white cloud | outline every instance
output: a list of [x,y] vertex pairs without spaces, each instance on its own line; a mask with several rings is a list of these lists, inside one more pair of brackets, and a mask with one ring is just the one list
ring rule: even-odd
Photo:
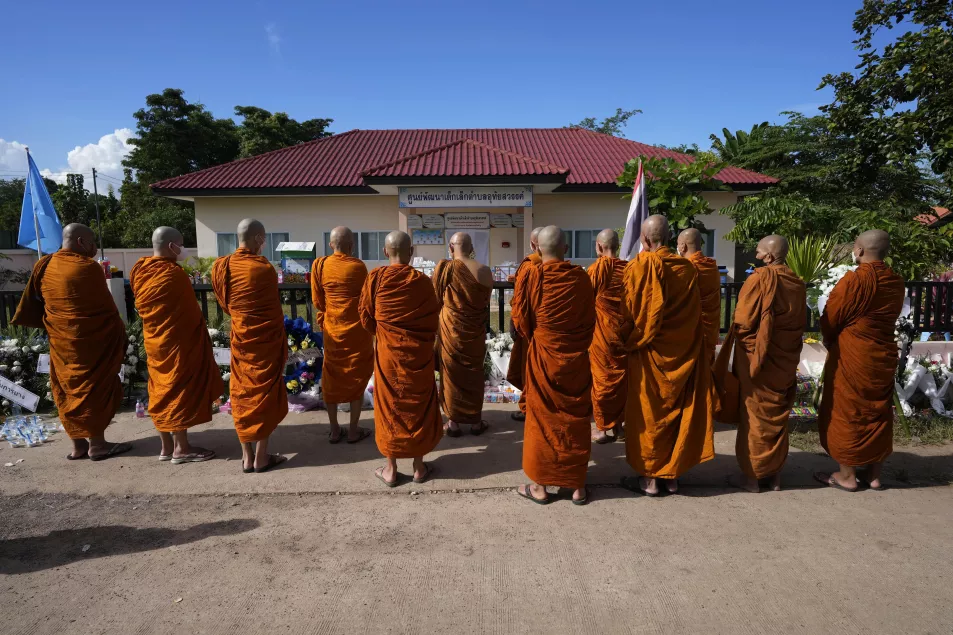
[[25,150],[26,146],[16,141],[6,141],[0,137],[0,178],[10,178],[6,175],[19,176],[25,176],[28,169],[28,165]]
[[280,44],[282,39],[278,31],[276,23],[267,23],[264,28],[268,43],[276,54],[280,54]]

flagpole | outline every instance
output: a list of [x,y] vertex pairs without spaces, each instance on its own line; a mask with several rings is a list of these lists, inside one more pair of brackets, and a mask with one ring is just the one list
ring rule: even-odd
[[[38,260],[42,258],[43,254],[41,248],[40,232],[36,210],[36,205],[31,196],[31,202],[33,202],[33,212],[36,244],[36,248],[38,256]],[[29,147],[24,147],[28,157],[28,176],[26,185],[28,188],[30,179],[29,175],[30,171],[29,166]]]
[[96,177],[97,172],[95,168],[92,168],[92,172],[94,192],[94,203],[96,214],[97,224],[99,231],[99,240],[101,251],[101,261],[105,261],[104,250],[103,234],[98,201],[98,195]]

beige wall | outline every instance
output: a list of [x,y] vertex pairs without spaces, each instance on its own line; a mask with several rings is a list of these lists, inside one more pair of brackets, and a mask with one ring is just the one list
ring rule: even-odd
[[[199,256],[217,256],[217,232],[234,233],[237,224],[242,218],[255,217],[262,221],[268,231],[288,232],[292,241],[314,241],[319,244],[318,255],[323,254],[323,234],[338,225],[344,224],[356,231],[388,231],[400,228],[402,224],[396,196],[374,195],[348,196],[268,197],[240,197],[196,198],[195,205]],[[556,224],[566,229],[597,229],[623,227],[630,202],[617,194],[536,194],[532,211],[533,226]],[[491,232],[490,255],[491,265],[520,260],[526,253],[524,230],[492,228]],[[716,235],[715,258],[729,268],[729,275],[734,276],[734,245],[723,238],[733,225],[729,218],[716,214],[699,218]],[[736,194],[729,192],[714,192],[704,194],[714,210],[735,202]],[[446,245],[423,245],[417,247],[417,254],[429,260],[439,260],[446,255]],[[427,209],[427,213],[443,213],[447,211],[474,212],[492,211],[485,208],[462,208],[453,210]],[[521,211],[501,208],[494,210],[500,213]],[[592,261],[581,259],[576,261],[584,266]],[[503,241],[511,243],[509,248],[502,248]],[[368,261],[374,267],[380,261]]]
[[[105,255],[110,261],[111,265],[116,267],[123,272],[124,277],[128,278],[129,271],[139,258],[153,255],[153,249],[149,247],[140,249],[105,249]],[[10,250],[0,250],[0,252],[11,259],[0,261],[0,267],[11,270],[31,270],[37,261],[36,251],[23,249],[12,249]],[[186,249],[186,254],[191,257],[197,254],[197,249]],[[18,289],[24,286],[11,283],[6,289]]]

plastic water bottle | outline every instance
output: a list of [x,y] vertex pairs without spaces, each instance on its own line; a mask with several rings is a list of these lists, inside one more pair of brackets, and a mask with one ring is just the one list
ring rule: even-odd
[[283,270],[279,269],[278,272],[278,282],[279,284],[283,284],[284,280]]
[[141,400],[137,400],[135,408],[136,416],[138,418],[145,418],[145,408]]
[[11,410],[13,417],[18,418],[22,416],[22,409],[20,405],[15,403],[12,406]]

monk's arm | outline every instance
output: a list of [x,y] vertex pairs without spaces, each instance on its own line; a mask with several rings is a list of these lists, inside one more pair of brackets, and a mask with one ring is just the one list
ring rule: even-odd
[[839,333],[846,325],[851,316],[851,300],[858,294],[856,274],[849,272],[834,287],[830,293],[820,323],[823,341],[826,348],[830,348],[836,340]]
[[761,296],[760,277],[756,271],[745,281],[739,294],[732,320],[739,338],[747,336],[757,331],[759,326],[761,313]]
[[524,338],[528,339],[531,334],[531,322],[529,313],[531,309],[527,296],[527,290],[531,278],[536,271],[528,270],[517,275],[513,296],[511,302],[511,316],[516,332]]
[[587,272],[590,282],[596,296],[605,282],[606,278],[606,267],[602,264],[604,259],[599,258],[588,267]]
[[228,268],[227,270],[228,257],[223,257],[216,260],[213,264],[211,271],[211,281],[214,294],[219,305],[226,314],[231,316],[227,301],[227,289],[226,291]]
[[628,350],[638,350],[649,345],[661,329],[664,301],[662,293],[661,272],[661,260],[653,254],[645,254],[636,260],[626,281],[627,303],[632,319],[632,331],[627,340]]
[[311,280],[312,300],[315,310],[314,324],[323,324],[323,314],[326,310],[326,302],[323,284],[323,266],[324,258],[320,258],[313,262],[311,270]]
[[359,306],[359,315],[363,327],[372,334],[376,334],[376,320],[374,314],[374,302],[372,296],[373,283],[377,276],[376,272],[371,272],[365,281],[362,291]]

